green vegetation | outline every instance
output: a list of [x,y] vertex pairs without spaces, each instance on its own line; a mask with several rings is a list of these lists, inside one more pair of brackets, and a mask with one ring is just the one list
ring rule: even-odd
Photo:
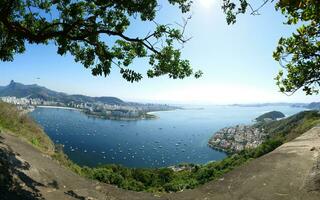
[[[149,59],[150,69],[147,70],[147,76],[151,78],[163,75],[167,75],[171,78],[176,79],[182,79],[193,75],[197,78],[201,76],[202,72],[194,72],[189,61],[181,58],[181,51],[178,47],[190,39],[184,37],[184,31],[186,23],[179,25],[174,25],[153,23],[156,17],[159,6],[157,0],[138,1],[126,0],[91,1],[49,0],[0,0],[0,11],[1,15],[0,22],[0,60],[5,61],[12,61],[15,54],[22,53],[25,51],[25,45],[29,43],[34,44],[45,44],[52,43],[57,46],[57,53],[60,55],[70,54],[74,57],[76,62],[80,62],[85,68],[90,69],[94,76],[109,76],[112,66],[117,68],[124,79],[131,82],[142,80],[142,74],[128,67],[136,58],[145,58]],[[143,23],[150,28],[150,33],[146,35],[145,34],[127,35],[127,31],[132,26],[131,23],[133,18],[138,22]],[[191,0],[167,0],[171,5],[179,7],[181,13],[186,13],[190,10]],[[111,40],[115,42],[105,42]]]
[[[26,43],[37,44],[43,44],[54,43],[57,47],[57,54],[62,55],[69,53],[74,56],[76,62],[80,62],[85,68],[90,69],[94,76],[109,76],[112,67],[119,68],[120,75],[126,80],[132,82],[142,80],[142,74],[129,67],[136,58],[148,58],[150,67],[146,74],[149,78],[166,75],[174,79],[182,79],[193,75],[197,78],[203,75],[201,71],[194,72],[189,61],[182,59],[179,44],[185,44],[190,38],[185,38],[184,33],[187,21],[179,26],[175,26],[156,23],[148,35],[126,35],[126,31],[132,26],[131,22],[132,18],[148,25],[156,19],[159,4],[157,0],[139,1],[125,0],[99,1],[41,0],[1,0],[0,5],[1,16],[0,21],[0,61],[13,61],[15,54],[24,53]],[[281,37],[272,57],[286,70],[281,70],[275,78],[281,92],[292,93],[302,88],[307,95],[319,92],[320,81],[319,76],[320,45],[319,41],[320,33],[320,8],[318,0],[296,0],[292,1],[284,0],[265,0],[259,5],[253,0],[222,0],[222,8],[226,15],[227,23],[233,25],[236,21],[236,15],[248,13],[252,15],[259,15],[260,9],[268,3],[275,2],[275,8],[283,14],[286,19],[285,24],[293,26],[299,26],[289,38]],[[192,0],[167,0],[170,4],[178,6],[183,14],[190,11]],[[110,44],[105,42],[104,38],[115,40],[115,42]]]
[[[25,114],[17,110],[15,106],[0,101],[0,135],[6,133],[15,135],[27,141],[35,147],[42,151],[44,153],[51,155],[53,154],[54,146],[50,139],[38,125],[31,119]],[[18,182],[16,176],[17,166],[14,165],[12,161],[13,152],[8,149],[4,148],[0,148],[0,189],[1,199],[23,199],[28,200],[35,199],[39,194],[35,191],[29,191],[24,189],[20,182]]]
[[[253,159],[257,158],[273,150],[285,142],[289,141],[300,135],[316,125],[320,124],[320,114],[316,111],[305,111],[288,118],[282,120],[263,123],[258,123],[257,126],[261,126],[270,134],[266,141],[255,149],[248,149],[235,154],[231,154],[226,158],[220,161],[208,163],[204,165],[186,164],[181,164],[178,168],[182,169],[174,171],[170,168],[144,169],[129,168],[114,164],[101,166],[93,168],[85,167],[81,167],[71,161],[63,152],[63,147],[60,145],[56,145],[54,153],[49,154],[62,165],[70,169],[81,176],[107,183],[116,185],[121,188],[138,191],[159,192],[173,192],[180,191],[184,189],[191,189],[207,182],[218,178],[237,167],[238,167]],[[52,143],[42,130],[30,119],[15,109],[15,107],[5,103],[0,102],[0,124],[1,129],[26,139],[33,145],[42,150],[49,152],[53,148]]]
[[272,120],[276,120],[276,119],[285,117],[285,116],[282,112],[276,111],[270,111],[272,112],[268,112],[263,114],[256,118],[256,121],[261,122],[263,122],[268,119]]
[[54,152],[54,144],[50,139],[45,133],[42,128],[40,128],[38,124],[33,121],[29,116],[16,109],[15,106],[0,101],[0,132],[5,131],[27,140],[31,144],[39,149],[44,152],[51,154]]
[[[282,37],[279,39],[277,48],[273,53],[273,57],[285,70],[285,72],[281,69],[275,79],[277,84],[279,87],[281,92],[293,93],[302,87],[307,95],[316,94],[319,92],[320,80],[319,76],[320,72],[320,44],[319,40],[320,36],[320,11],[319,0],[277,0],[275,6],[276,10],[280,11],[286,18],[285,24],[290,25],[295,27],[299,26],[291,36],[286,38]],[[265,0],[255,8],[256,1],[246,0],[223,0],[223,5],[222,7],[226,15],[227,23],[233,25],[236,21],[236,15],[248,12],[252,15],[259,15],[260,9],[268,3],[275,2],[272,0]]]
[[273,139],[277,138],[281,140],[283,142],[287,142],[297,137],[302,133],[317,125],[320,125],[320,115],[319,111],[304,111],[282,120],[257,124],[257,126],[260,126],[268,132],[269,138]]

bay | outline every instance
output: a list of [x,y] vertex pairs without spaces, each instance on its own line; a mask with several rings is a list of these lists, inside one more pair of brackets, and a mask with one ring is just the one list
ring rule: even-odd
[[215,131],[228,126],[232,126],[238,124],[251,124],[256,117],[266,112],[274,110],[282,111],[287,117],[303,110],[303,108],[296,108],[288,106],[241,107],[235,106],[205,106],[198,108],[187,106],[186,109],[169,111],[158,112],[152,113],[158,116],[158,119],[147,120],[127,121],[107,120],[90,117],[77,110],[71,110],[52,108],[37,108],[30,114],[44,129],[49,136],[55,143],[64,145],[64,151],[72,161],[82,166],[95,166],[114,163],[129,167],[145,168],[162,167],[176,165],[180,163],[190,163],[203,164],[212,161],[220,160],[227,156],[225,153],[211,149],[207,144],[209,139]]

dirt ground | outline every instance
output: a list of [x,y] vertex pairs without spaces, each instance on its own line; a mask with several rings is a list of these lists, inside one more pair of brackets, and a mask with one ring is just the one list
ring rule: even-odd
[[0,134],[0,153],[6,153],[10,162],[14,168],[13,170],[23,189],[31,193],[36,194],[44,199],[53,200],[76,199],[84,200],[88,199],[109,200],[134,200],[138,199],[147,200],[151,199],[162,200],[229,200],[235,199],[248,200],[293,200],[297,199],[310,200],[320,200],[320,127],[315,127],[294,140],[281,146],[272,152],[248,163],[232,171],[219,180],[213,181],[206,184],[195,189],[174,193],[157,195],[148,193],[127,191],[111,185],[101,183],[83,178],[63,167],[46,155],[42,153],[26,142],[14,136],[6,134]]

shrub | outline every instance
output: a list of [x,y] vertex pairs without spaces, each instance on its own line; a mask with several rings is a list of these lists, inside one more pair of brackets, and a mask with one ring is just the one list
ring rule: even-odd
[[40,126],[36,123],[27,115],[16,109],[17,108],[13,105],[0,101],[0,128],[5,132],[13,134],[17,136],[25,139],[31,144],[42,151],[50,154],[54,154],[54,144],[46,134]]

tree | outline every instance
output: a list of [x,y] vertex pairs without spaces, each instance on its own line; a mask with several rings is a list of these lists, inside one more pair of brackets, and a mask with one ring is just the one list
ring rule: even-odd
[[[79,0],[75,1],[67,0],[0,0],[0,59],[3,61],[12,61],[15,54],[19,54],[24,52],[26,43],[35,44],[47,44],[52,41],[57,47],[57,53],[61,55],[68,53],[74,56],[76,62],[80,62],[87,68],[91,69],[93,75],[109,75],[112,66],[117,66],[124,79],[131,82],[138,81],[142,78],[141,74],[129,68],[134,59],[148,57],[151,68],[147,72],[147,77],[154,77],[163,75],[167,75],[174,79],[179,78],[181,79],[193,75],[197,78],[201,76],[202,71],[194,72],[188,60],[181,59],[181,50],[176,48],[177,44],[184,44],[188,39],[184,37],[184,30],[186,22],[179,29],[175,27],[155,23],[156,28],[146,36],[127,36],[125,33],[130,25],[130,19],[137,19],[145,23],[155,20],[158,7],[157,0],[110,0],[106,1],[96,0]],[[188,12],[191,4],[191,0],[167,0],[171,5],[178,5],[182,13]]]
[[[285,24],[290,25],[301,25],[292,36],[287,38],[280,38],[276,49],[273,53],[273,58],[280,63],[284,70],[280,70],[275,79],[280,91],[289,94],[291,94],[301,88],[304,90],[307,95],[318,94],[320,86],[320,26],[320,0],[278,0],[275,6],[276,10],[280,10],[287,19]],[[273,2],[273,0],[264,0],[262,4],[257,8],[253,8],[253,7],[248,0],[236,0],[236,2],[229,0],[223,0],[223,4],[222,8],[226,14],[227,23],[232,24],[236,22],[236,16],[239,14],[244,14],[249,10],[250,14],[254,15],[258,15],[261,8],[269,2]]]

